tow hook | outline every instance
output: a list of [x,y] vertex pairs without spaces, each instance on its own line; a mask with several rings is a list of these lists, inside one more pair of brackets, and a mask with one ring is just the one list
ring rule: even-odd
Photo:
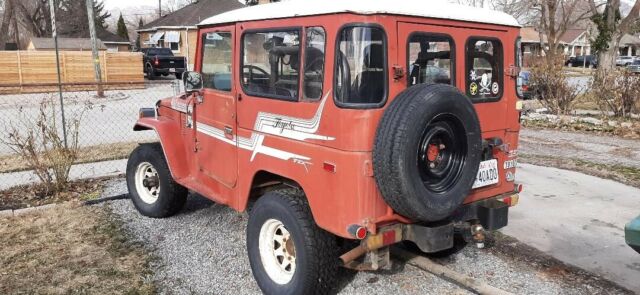
[[478,223],[471,226],[470,229],[473,241],[475,242],[477,249],[481,249],[485,247],[485,230],[482,225]]

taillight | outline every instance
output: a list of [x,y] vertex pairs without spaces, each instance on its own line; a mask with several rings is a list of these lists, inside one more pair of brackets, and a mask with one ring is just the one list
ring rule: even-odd
[[154,65],[158,66],[159,64],[159,58],[156,56],[154,60]]

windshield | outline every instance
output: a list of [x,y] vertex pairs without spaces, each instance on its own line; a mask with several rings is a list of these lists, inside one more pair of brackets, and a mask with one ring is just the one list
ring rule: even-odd
[[173,54],[170,48],[151,48],[149,49],[148,50],[148,55],[155,56],[157,55],[162,56],[173,56]]

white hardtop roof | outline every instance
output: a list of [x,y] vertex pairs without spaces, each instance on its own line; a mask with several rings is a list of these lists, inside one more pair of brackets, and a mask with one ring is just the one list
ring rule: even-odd
[[516,19],[512,16],[502,12],[439,1],[417,0],[292,0],[252,6],[229,11],[209,18],[201,22],[199,26],[218,24],[258,20],[341,13],[352,13],[365,15],[380,14],[389,14],[466,21],[472,22],[520,27]]

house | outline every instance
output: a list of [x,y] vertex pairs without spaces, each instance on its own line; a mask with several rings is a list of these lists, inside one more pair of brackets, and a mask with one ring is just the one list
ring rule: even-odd
[[625,34],[621,39],[619,45],[619,55],[622,56],[636,56],[640,55],[640,53],[638,50],[640,47],[640,39],[636,36],[628,34]]
[[147,24],[137,31],[140,36],[141,44],[141,48],[158,47],[171,48],[174,54],[180,56],[185,56],[189,69],[193,69],[197,40],[197,24],[208,17],[228,11],[244,7],[238,0],[199,0],[180,9],[170,14],[166,15]]
[[[64,51],[92,51],[92,44],[91,39],[87,38],[58,38],[58,46],[59,50]],[[27,50],[48,51],[54,51],[55,47],[54,38],[39,38],[33,37],[30,41],[26,48]],[[107,46],[100,40],[97,40],[99,50],[107,50]]]
[[107,51],[112,52],[128,52],[132,51],[132,45],[131,41],[118,35],[104,29],[97,28],[96,32],[97,34],[97,38],[101,40],[107,48]]

